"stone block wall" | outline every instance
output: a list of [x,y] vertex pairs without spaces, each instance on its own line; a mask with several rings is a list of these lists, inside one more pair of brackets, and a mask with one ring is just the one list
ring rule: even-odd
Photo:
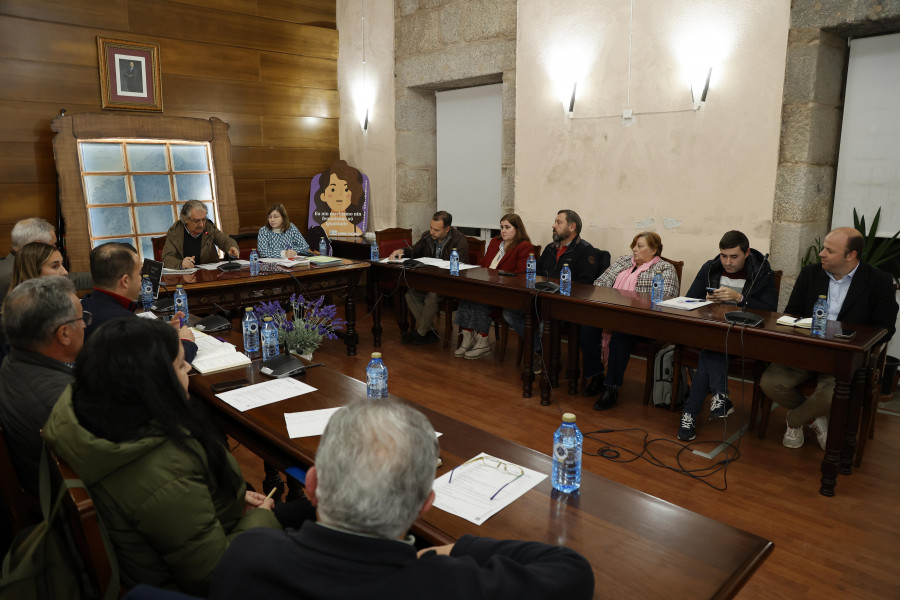
[[514,205],[515,109],[516,0],[395,0],[395,108],[397,152],[397,226],[412,228],[414,239],[428,228],[431,215],[436,211],[436,120],[434,92],[495,83],[503,84],[503,138],[501,200],[504,212],[511,211]]
[[779,307],[784,308],[800,268],[801,259],[817,237],[823,239],[830,228],[833,205],[843,103],[843,89],[848,51],[847,38],[858,36],[900,32],[900,0],[795,0],[792,5],[788,43],[782,116],[782,129],[771,239],[771,261],[775,268],[785,270]]

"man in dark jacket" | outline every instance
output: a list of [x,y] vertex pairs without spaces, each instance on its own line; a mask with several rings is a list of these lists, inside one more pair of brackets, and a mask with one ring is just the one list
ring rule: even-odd
[[[719,242],[719,255],[702,266],[686,295],[691,298],[704,299],[719,303],[773,311],[777,309],[777,294],[773,272],[766,258],[757,250],[750,248],[749,240],[743,232],[733,230],[726,233]],[[707,350],[700,350],[697,370],[693,378],[689,397],[685,403],[678,434],[679,440],[688,441],[695,439],[695,419],[708,393],[712,393],[710,419],[727,417],[734,411],[732,402],[728,396],[727,382],[728,370],[728,355]]]
[[[90,266],[94,284],[93,291],[81,300],[84,309],[92,313],[94,319],[84,334],[87,338],[102,324],[115,318],[135,316],[136,302],[140,294],[142,263],[136,250],[129,244],[109,242],[93,249],[90,254]],[[180,319],[184,313],[178,312],[170,322],[178,331],[185,351],[185,360],[190,363],[196,357],[197,348],[190,328],[181,324]]]
[[[886,342],[894,335],[898,308],[892,279],[889,275],[859,260],[865,244],[862,236],[856,229],[844,227],[833,230],[826,236],[820,256],[821,262],[807,266],[800,272],[784,312],[795,316],[812,317],[814,303],[821,296],[826,296],[828,301],[828,320],[886,328],[887,334],[881,341]],[[804,442],[803,426],[807,425],[814,432],[821,447],[825,448],[828,426],[827,416],[830,410],[835,383],[834,376],[773,364],[764,372],[760,384],[764,393],[780,405],[789,409],[783,444],[790,448],[800,448]],[[806,398],[795,389],[803,382],[813,378],[817,380],[816,390]]]
[[[445,211],[438,211],[433,215],[429,231],[422,234],[421,238],[413,247],[395,250],[391,255],[391,259],[428,257],[449,260],[452,250],[456,248],[461,263],[467,263],[469,257],[468,242],[465,236],[452,226],[452,215]],[[407,304],[416,320],[416,330],[403,335],[402,343],[412,343],[420,345],[439,341],[439,337],[433,328],[433,322],[439,310],[439,305],[446,297],[432,292],[425,292],[410,289],[406,295]]]
[[234,539],[213,574],[210,598],[215,600],[254,598],[273,600],[314,597],[320,600],[426,598],[433,600],[473,598],[521,600],[557,598],[576,600],[592,598],[594,581],[591,566],[581,555],[567,548],[534,542],[504,541],[464,535],[454,544],[418,551],[407,532],[417,517],[430,509],[434,501],[433,482],[439,447],[429,420],[408,405],[387,400],[375,402],[363,400],[354,401],[336,413],[329,422],[318,447],[315,466],[307,472],[306,492],[317,509],[317,522],[306,522],[300,530],[270,531],[260,528],[246,531]]
[[[581,238],[582,220],[574,210],[563,209],[558,211],[552,227],[552,236],[553,242],[547,245],[542,252],[537,264],[537,274],[558,279],[564,265],[568,264],[572,273],[572,282],[591,284],[598,275],[599,266],[596,259],[593,246]],[[525,317],[523,312],[512,309],[503,309],[503,317],[520,337],[524,337]],[[534,327],[534,348],[536,353],[533,370],[537,374],[543,370],[540,359],[541,343],[538,327]],[[602,370],[602,361],[596,360],[600,364]]]
[[85,325],[90,322],[90,314],[83,310],[70,280],[60,276],[51,276],[27,280],[19,285],[7,295],[3,304],[3,327],[11,347],[11,352],[0,367],[0,420],[13,462],[23,487],[34,495],[38,495],[38,469],[42,445],[40,431],[61,393],[74,379],[72,366],[84,340]]

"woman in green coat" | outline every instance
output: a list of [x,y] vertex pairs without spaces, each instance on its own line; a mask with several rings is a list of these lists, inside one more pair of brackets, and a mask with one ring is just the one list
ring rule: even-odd
[[282,528],[272,511],[273,503],[260,494],[247,491],[237,463],[217,436],[189,406],[187,390],[190,365],[184,361],[184,352],[175,330],[164,322],[135,318],[109,320],[90,337],[76,360],[75,383],[62,394],[44,428],[44,438],[54,453],[70,465],[86,484],[114,545],[124,585],[143,583],[205,596],[213,569],[235,535],[252,527]]

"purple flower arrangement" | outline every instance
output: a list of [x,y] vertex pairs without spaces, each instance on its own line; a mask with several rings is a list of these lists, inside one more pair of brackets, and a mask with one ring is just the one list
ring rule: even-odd
[[264,316],[271,316],[279,331],[279,340],[284,342],[287,351],[302,354],[310,353],[319,347],[323,339],[338,339],[337,333],[346,325],[346,321],[337,317],[336,305],[324,305],[324,295],[314,301],[305,299],[302,295],[294,294],[289,298],[291,317],[277,301],[263,302],[253,309],[261,322]]

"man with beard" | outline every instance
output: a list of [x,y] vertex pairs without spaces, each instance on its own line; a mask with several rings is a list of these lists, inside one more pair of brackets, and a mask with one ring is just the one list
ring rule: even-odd
[[[559,279],[563,265],[568,264],[572,274],[572,282],[591,284],[597,275],[597,263],[592,245],[581,238],[582,220],[574,210],[562,209],[557,213],[552,229],[553,242],[545,247],[537,263],[537,274]],[[503,309],[503,317],[520,337],[524,337],[525,315],[521,311],[510,309]],[[538,330],[534,329],[534,347],[537,353],[541,352],[541,343]],[[535,373],[539,373],[541,364],[540,360],[535,360]]]

